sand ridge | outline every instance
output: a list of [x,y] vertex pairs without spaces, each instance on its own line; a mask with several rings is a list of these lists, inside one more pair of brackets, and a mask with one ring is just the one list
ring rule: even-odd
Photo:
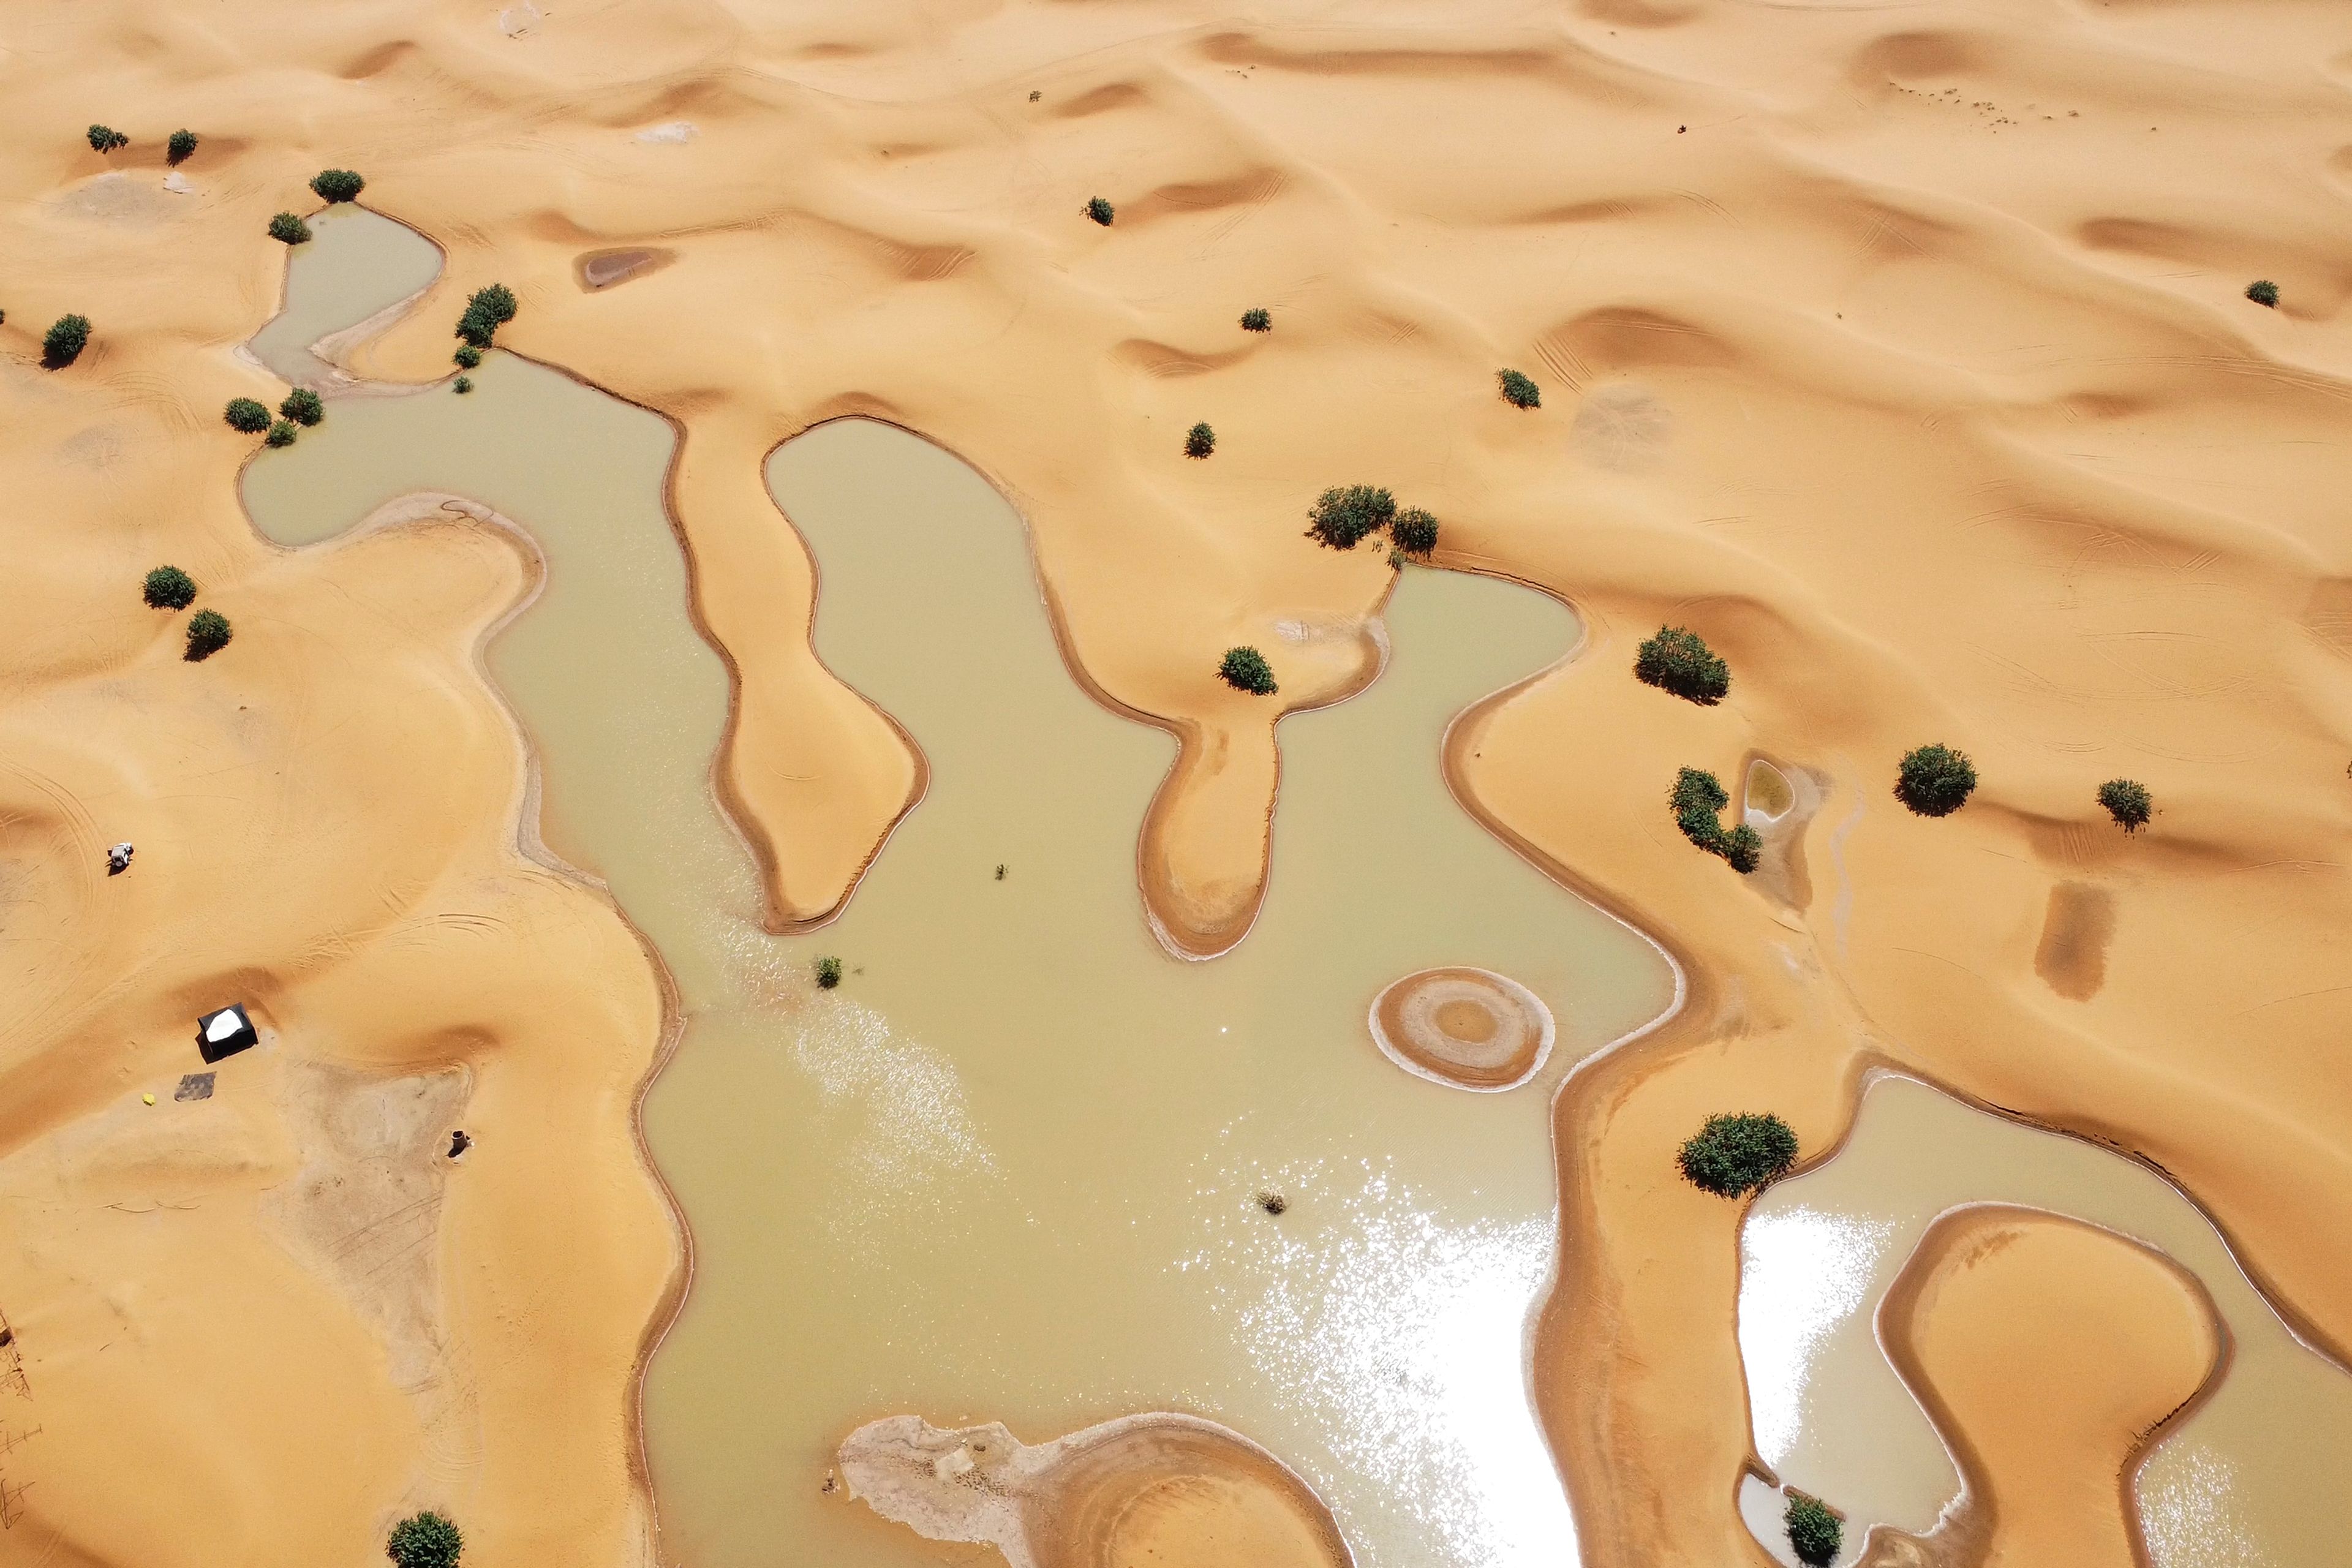
[[[1670,946],[1688,980],[1679,1017],[1569,1080],[1555,1108],[1564,1240],[1535,1376],[1590,1563],[1755,1560],[1730,1502],[1748,1449],[1733,1337],[1737,1211],[1671,1180],[1672,1148],[1714,1110],[1779,1110],[1814,1155],[1834,1146],[1874,1059],[2151,1161],[2198,1198],[2300,1331],[2339,1353],[2352,1340],[2340,1009],[2352,577],[2337,521],[2352,110],[2326,7],[2009,0],[1883,10],[1592,0],[1557,11],[1402,0],[1296,25],[1169,3],[928,9],[670,1],[553,15],[510,37],[485,7],[369,1],[300,19],[177,3],[36,1],[6,34],[5,449],[20,487],[3,530],[8,887],[42,918],[9,924],[5,1181],[43,1198],[10,1245],[11,1311],[44,1401],[126,1412],[185,1367],[271,1364],[320,1391],[245,1455],[301,1507],[268,1523],[268,1551],[356,1558],[407,1489],[421,1436],[349,1304],[257,1239],[249,1173],[293,1169],[289,1134],[262,1119],[220,1156],[161,1155],[223,1195],[116,1238],[89,1223],[150,1196],[94,1163],[136,1083],[169,1085],[188,1013],[234,982],[299,1040],[393,1071],[468,1062],[478,1117],[538,1116],[533,1179],[445,1220],[450,1274],[489,1292],[452,1331],[497,1381],[470,1512],[499,1549],[609,1560],[640,1539],[619,1388],[676,1255],[624,1109],[661,1035],[657,982],[608,906],[512,852],[517,748],[462,654],[527,574],[470,526],[404,531],[278,558],[236,516],[224,399],[280,393],[233,354],[272,310],[283,262],[260,228],[323,163],[364,167],[371,200],[447,248],[450,272],[357,366],[405,381],[443,374],[457,301],[496,277],[524,300],[508,339],[683,426],[671,491],[704,623],[738,668],[740,717],[723,764],[782,923],[824,918],[919,790],[903,739],[806,648],[815,574],[760,484],[764,454],[819,418],[866,411],[921,429],[993,477],[1026,519],[1075,662],[1108,699],[1192,735],[1144,879],[1213,948],[1261,896],[1281,708],[1331,699],[1364,675],[1359,647],[1281,640],[1281,626],[1361,624],[1388,583],[1377,548],[1335,557],[1297,537],[1321,487],[1378,481],[1445,520],[1439,564],[1508,572],[1579,605],[1588,655],[1493,707],[1448,777],[1511,842]],[[123,1420],[106,1443],[170,1481],[126,1506],[61,1421],[16,1452],[62,1556],[165,1563],[196,1550],[175,1523],[209,1507],[227,1544],[264,1552],[236,1482]],[[1829,781],[1803,838],[1811,896],[1779,906],[1679,840],[1660,803],[1677,764],[1729,772],[1758,749]],[[1669,620],[1698,628],[1733,665],[1732,698],[1703,711],[1631,682],[1633,642]],[[186,668],[132,585],[163,558],[191,569],[240,627],[218,664]],[[1970,751],[1985,784],[1958,816],[1913,821],[1887,795],[1895,757],[1929,739]],[[2096,988],[2036,972],[2058,885],[2112,900]],[[176,1281],[150,1339],[101,1363],[99,1278]],[[571,270],[589,249],[662,246],[677,262],[590,295]],[[2155,789],[2161,815],[2126,839],[2089,802],[2098,780],[2125,773]],[[331,1409],[377,1491],[303,1485]],[[1215,653],[1248,640],[1275,664],[1276,703],[1220,688]],[[97,331],[71,371],[35,368],[40,327],[78,309]],[[184,121],[206,136],[180,195],[162,188],[161,134]],[[120,888],[88,868],[118,833],[152,846]],[[230,870],[270,865],[275,902],[206,897]],[[134,133],[110,170],[78,136],[94,113]],[[1504,363],[1543,382],[1540,411],[1494,397]],[[1183,461],[1181,430],[1208,418],[1217,457]],[[1098,193],[1125,215],[1105,230],[1076,215]],[[543,1235],[548,1170],[574,1173]]]

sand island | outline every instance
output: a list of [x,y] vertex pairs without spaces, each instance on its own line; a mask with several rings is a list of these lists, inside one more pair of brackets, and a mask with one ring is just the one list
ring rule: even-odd
[[8,609],[0,628],[0,1562],[114,1565],[926,1563],[949,1543],[1022,1567],[1861,1563],[2323,1562],[2352,1529],[2351,1081],[2342,1065],[2352,552],[2340,521],[2352,77],[2328,7],[2202,0],[1765,9],[1717,0],[1215,8],[1191,0],[284,6],[32,0],[0,20]]

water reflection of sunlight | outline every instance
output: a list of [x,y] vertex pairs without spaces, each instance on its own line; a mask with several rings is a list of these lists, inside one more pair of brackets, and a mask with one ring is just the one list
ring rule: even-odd
[[[1422,1544],[1413,1561],[1453,1568],[1559,1567],[1577,1562],[1573,1517],[1530,1405],[1524,1366],[1527,1317],[1547,1277],[1553,1242],[1550,1218],[1459,1223],[1427,1212],[1399,1182],[1370,1167],[1338,1222],[1325,1228],[1261,1226],[1233,1233],[1186,1268],[1207,1272],[1215,1309],[1247,1346],[1258,1370],[1326,1440],[1341,1476],[1313,1476],[1366,1568],[1393,1568],[1382,1548]],[[1410,1521],[1408,1530],[1366,1528],[1372,1509]]]
[[2236,1474],[2229,1459],[2207,1447],[2168,1444],[2158,1450],[2140,1474],[2137,1488],[2143,1527],[2151,1557],[2158,1568],[2258,1568],[2273,1560],[2260,1549],[2238,1511]]
[[1892,1222],[1861,1220],[1802,1207],[1751,1215],[1743,1229],[1741,1280],[1738,1314],[1739,1344],[1748,1386],[1757,1450],[1767,1464],[1779,1467],[1793,1450],[1804,1421],[1813,1356],[1837,1325],[1862,1307],[1880,1257],[1893,1238]]

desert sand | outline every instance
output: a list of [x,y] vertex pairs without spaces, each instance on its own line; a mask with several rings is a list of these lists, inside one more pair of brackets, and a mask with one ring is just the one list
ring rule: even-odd
[[1482,970],[1457,967],[1424,971],[1399,979],[1374,998],[1367,1024],[1377,1047],[1406,1071],[1458,1088],[1493,1091],[1517,1087],[1539,1070],[1553,1044],[1557,1027],[1549,1008],[1529,989],[1507,976]]
[[[1299,537],[1318,490],[1375,482],[1444,520],[1436,566],[1508,574],[1573,602],[1588,626],[1580,658],[1484,714],[1447,760],[1465,805],[1542,866],[1671,947],[1687,981],[1677,1017],[1572,1077],[1558,1101],[1562,1279],[1538,1331],[1534,1379],[1591,1563],[1757,1560],[1732,1501],[1749,1453],[1733,1333],[1738,1209],[1675,1181],[1671,1152],[1711,1111],[1776,1110],[1827,1155],[1875,1061],[2152,1163],[2209,1210],[2291,1323],[2339,1357],[2352,1342],[2351,1087],[2342,1064],[2352,569],[2341,524],[2352,59],[2332,6],[2188,0],[1788,8],[1713,0],[1370,0],[1282,14],[1173,1],[494,5],[380,0],[300,12],[168,0],[24,0],[0,20],[8,472],[1,840],[3,1294],[25,1387],[0,1390],[7,1551],[67,1563],[361,1561],[408,1507],[459,1508],[481,1560],[648,1561],[655,1548],[632,1418],[636,1364],[682,1279],[683,1239],[636,1145],[631,1110],[667,1037],[659,967],[598,890],[533,853],[527,752],[479,671],[479,641],[530,592],[530,553],[498,529],[451,519],[278,552],[239,515],[225,399],[282,391],[234,354],[274,310],[285,258],[262,228],[322,165],[361,169],[368,200],[446,247],[444,279],[352,368],[412,382],[443,374],[458,301],[495,278],[523,301],[501,342],[663,413],[685,433],[670,489],[701,620],[740,682],[718,782],[762,858],[780,929],[836,911],[923,782],[907,738],[809,651],[814,571],[761,488],[765,453],[817,419],[864,411],[918,428],[991,475],[1029,521],[1047,598],[1079,679],[1184,743],[1139,842],[1143,892],[1174,949],[1204,957],[1243,938],[1264,889],[1279,714],[1344,697],[1376,671],[1363,627],[1391,580],[1378,544],[1337,556]],[[1684,844],[1661,804],[1678,764],[1731,777],[1757,752],[1825,781],[1783,898]],[[1727,701],[1694,708],[1630,679],[1633,640],[1670,619],[1702,632],[1734,670]],[[1897,756],[1929,740],[1969,751],[1984,783],[1957,816],[1912,819],[1887,793]],[[174,1102],[195,1013],[237,996],[265,1028],[210,1102]],[[231,647],[194,666],[136,582],[172,560],[237,625]],[[357,1256],[289,1219],[289,1196],[342,1163],[381,1167],[349,1200]],[[1955,1404],[1956,1441],[2007,1455],[2035,1408]],[[2091,802],[2119,773],[2154,790],[2157,819],[2126,837]],[[1277,699],[1222,687],[1215,656],[1240,642],[1267,654]],[[79,363],[39,369],[39,332],[66,310],[95,323]],[[635,247],[677,258],[590,292],[583,256]],[[380,1246],[415,1259],[421,1294],[352,1260]],[[425,1157],[457,1114],[480,1144],[447,1170]],[[2108,1266],[2054,1245],[2036,1251],[2053,1281]],[[163,137],[184,124],[204,140],[168,187]],[[1536,411],[1495,395],[1506,364],[1542,384]],[[135,870],[110,885],[100,856],[118,837],[142,845]],[[108,159],[81,140],[93,119],[132,137]],[[1194,419],[1219,429],[1213,459],[1180,456]]]

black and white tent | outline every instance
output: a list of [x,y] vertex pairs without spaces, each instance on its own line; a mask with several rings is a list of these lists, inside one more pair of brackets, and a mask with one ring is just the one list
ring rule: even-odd
[[257,1033],[242,1005],[232,1005],[205,1016],[199,1020],[197,1040],[203,1059],[208,1063],[215,1062],[257,1044]]

